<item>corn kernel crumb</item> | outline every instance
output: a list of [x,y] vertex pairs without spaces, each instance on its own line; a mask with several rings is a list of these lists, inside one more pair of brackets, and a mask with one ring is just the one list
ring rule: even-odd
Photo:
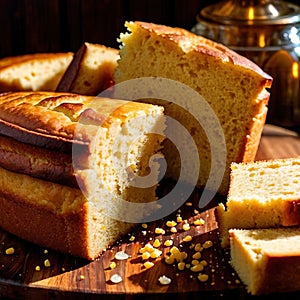
[[150,257],[150,253],[148,252],[143,252],[142,255],[142,259],[144,260],[148,260]]
[[197,265],[201,263],[197,260],[197,259],[193,259],[191,262],[192,265]]
[[14,254],[15,250],[13,247],[9,247],[11,248],[7,248],[5,251],[5,252],[7,255],[11,255]]
[[205,221],[201,218],[196,220],[195,219],[194,224],[195,226],[204,225],[205,223]]
[[172,233],[176,233],[177,231],[176,227],[171,227],[170,230]]
[[166,224],[168,227],[173,227],[177,225],[178,224],[174,221],[167,221]]
[[35,268],[36,271],[40,271],[41,269],[39,265],[38,264]]
[[135,236],[131,236],[129,239],[130,243],[131,242],[135,240]]
[[177,223],[181,223],[183,220],[181,216],[177,216],[177,220],[176,218]]
[[[206,282],[208,280],[208,276],[209,275],[205,274],[200,273],[198,276],[198,280],[201,282]],[[213,283],[212,284],[213,286]]]
[[185,267],[185,262],[179,262],[177,266],[178,270],[183,271]]
[[200,264],[204,265],[202,266],[207,266],[208,264],[206,260],[202,260],[201,262],[200,260]]
[[162,251],[158,249],[154,249],[154,251],[150,253],[150,257],[153,258],[158,258],[160,255],[161,257]]
[[148,228],[148,224],[144,223],[140,226],[143,226],[141,227],[145,229]]
[[148,269],[154,266],[154,263],[149,261],[147,261],[143,264],[146,269]]
[[51,265],[50,261],[48,260],[50,259],[46,259],[44,262],[44,266],[46,267],[50,267]]
[[163,234],[161,235],[165,234],[165,230],[161,228],[157,227],[156,229],[155,227],[155,233],[158,234]]
[[164,246],[167,246],[168,247],[173,245],[173,241],[169,239],[164,242]]
[[199,272],[203,271],[204,267],[202,264],[196,264],[198,265],[194,265],[189,269],[193,272]]
[[194,249],[196,252],[200,252],[204,249],[203,248],[200,243],[197,243],[194,248]]
[[116,267],[116,263],[115,262],[111,262],[109,266],[110,268],[111,269],[117,268]]
[[161,243],[158,239],[154,239],[156,240],[153,242],[153,247],[158,247],[162,244]]
[[200,259],[201,257],[201,252],[197,251],[197,252],[193,254],[192,258],[195,259]]
[[188,235],[184,237],[183,240],[185,242],[190,242],[192,240],[192,236],[190,235]]
[[213,244],[214,243],[210,240],[208,240],[204,242],[203,247],[205,249],[210,248]]
[[183,223],[182,229],[186,231],[187,231],[191,228],[190,227],[189,223],[185,223],[184,225]]

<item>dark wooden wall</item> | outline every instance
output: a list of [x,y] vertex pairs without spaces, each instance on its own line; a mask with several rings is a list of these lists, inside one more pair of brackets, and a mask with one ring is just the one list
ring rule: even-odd
[[[83,42],[99,43],[112,47],[118,47],[117,38],[124,29],[124,21],[129,20],[137,20],[157,23],[189,29],[196,23],[196,16],[202,7],[215,3],[221,0],[0,0],[0,24],[1,32],[0,57],[38,52],[77,51]],[[299,0],[288,0],[297,4]]]
[[83,42],[99,43],[112,47],[118,47],[117,38],[120,32],[124,30],[124,24],[125,20],[139,20],[181,27],[189,29],[195,24],[195,16],[202,7],[215,2],[206,0],[0,0],[0,20],[1,36],[0,57],[38,52],[42,52],[77,51]]

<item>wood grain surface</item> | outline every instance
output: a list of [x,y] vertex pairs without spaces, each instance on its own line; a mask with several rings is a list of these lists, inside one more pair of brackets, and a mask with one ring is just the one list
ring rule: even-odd
[[[200,211],[197,204],[201,191],[195,190],[189,199],[180,210],[162,220],[148,224],[148,228],[143,228],[141,224],[137,225],[136,229],[103,253],[96,261],[90,262],[42,248],[19,239],[3,231],[0,231],[0,296],[4,299],[175,299],[260,299],[260,297],[252,297],[247,294],[243,285],[229,263],[229,253],[219,247],[218,230],[214,215],[214,207],[220,201],[224,201],[224,197],[216,196],[208,207]],[[300,139],[296,133],[266,124],[257,155],[257,160],[290,157],[300,156]],[[201,260],[206,260],[207,265],[202,272],[208,275],[208,280],[204,282],[198,281],[197,274],[189,269],[180,272],[176,266],[167,264],[164,260],[171,248],[163,245],[164,241],[170,239],[181,250],[188,253],[187,262],[191,262],[195,249],[190,245],[207,241],[213,242],[211,247],[203,250]],[[146,269],[139,250],[148,242],[153,243],[155,239],[159,239],[162,244],[159,248],[163,253],[160,257],[151,260],[154,264],[152,268]],[[176,233],[172,233],[166,224],[167,220],[175,220],[178,214],[191,225],[189,230],[183,230],[182,223],[178,223]],[[114,255],[119,251],[123,251],[130,256],[125,260],[116,260]],[[163,285],[159,283],[158,278],[163,275],[172,279],[170,285]],[[110,279],[112,274],[119,274],[123,280],[119,283],[113,283]],[[300,293],[291,293],[283,295],[285,299],[294,299],[300,297]],[[166,193],[171,185],[167,181],[160,187],[160,193]],[[158,235],[154,233],[156,227],[165,228],[165,235]],[[203,225],[194,226],[193,221],[200,218],[205,221]],[[192,241],[184,242],[184,236],[192,235]],[[13,254],[5,254],[6,250],[11,247],[15,250]],[[261,299],[273,299],[274,295],[268,295]],[[110,267],[111,262],[117,263],[115,269]],[[45,266],[45,260],[50,261],[50,266]]]

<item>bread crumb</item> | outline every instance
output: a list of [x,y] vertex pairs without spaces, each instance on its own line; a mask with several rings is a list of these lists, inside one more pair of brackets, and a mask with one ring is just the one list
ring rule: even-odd
[[46,267],[50,267],[51,265],[50,261],[48,260],[50,259],[46,259],[44,262],[44,266]]
[[143,264],[146,269],[148,269],[154,266],[154,263],[149,261],[147,261]]
[[[203,274],[201,272],[198,276],[198,280],[201,282],[206,282],[208,279],[209,278],[207,274]],[[214,282],[212,282],[211,285],[214,285]]]
[[165,230],[161,228],[157,227],[156,229],[155,227],[155,233],[158,234],[163,234],[161,235],[165,234]]
[[135,236],[131,236],[129,239],[130,243],[131,242],[135,240]]
[[211,240],[207,240],[207,242],[206,240],[202,246],[204,246],[202,247],[206,249],[212,247],[213,243]]
[[158,239],[154,239],[156,240],[153,242],[153,247],[157,247],[156,248],[160,246],[161,244],[161,243]]
[[174,221],[167,221],[166,224],[168,227],[173,227],[177,225],[178,224]]
[[116,284],[122,282],[122,277],[118,274],[113,274],[110,278],[110,280],[111,282]]
[[158,281],[161,283],[159,284],[165,285],[169,285],[171,283],[171,279],[168,277],[164,275],[162,277],[161,275],[158,279]]
[[11,248],[7,248],[5,251],[6,255],[10,255],[14,254],[15,250],[13,247],[9,247]]
[[185,242],[190,242],[192,240],[192,236],[190,235],[188,235],[184,237],[183,240]]
[[164,242],[164,246],[169,247],[167,246],[172,246],[173,245],[173,241],[169,239]]
[[196,220],[195,219],[194,224],[195,226],[204,225],[205,223],[204,219],[201,218]]
[[190,230],[190,226],[189,223],[185,223],[182,225],[182,229],[186,231]]
[[129,255],[123,251],[118,251],[115,255],[115,259],[120,260],[125,260],[129,258]]

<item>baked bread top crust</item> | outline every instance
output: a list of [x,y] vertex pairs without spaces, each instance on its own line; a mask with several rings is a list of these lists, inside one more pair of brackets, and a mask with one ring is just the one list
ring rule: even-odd
[[209,56],[213,56],[220,59],[224,62],[230,62],[235,65],[239,65],[257,73],[263,78],[262,84],[267,88],[271,86],[273,80],[271,76],[266,73],[257,65],[253,62],[240,55],[221,44],[192,33],[182,28],[172,27],[151,23],[137,21],[133,22],[140,27],[149,31],[150,32],[155,32],[159,36],[169,41],[173,41],[174,43],[179,45],[186,53],[191,52],[196,52],[204,54]]
[[68,93],[40,92],[16,92],[0,94],[0,134],[14,138],[21,142],[52,149],[57,149],[63,151],[70,151],[71,143],[88,144],[90,140],[90,135],[96,130],[95,126],[83,126],[82,130],[75,130],[80,120],[91,125],[97,125],[108,126],[115,117],[121,122],[127,118],[131,113],[134,117],[134,111],[143,109],[147,113],[151,108],[148,104],[105,98],[100,98]]

